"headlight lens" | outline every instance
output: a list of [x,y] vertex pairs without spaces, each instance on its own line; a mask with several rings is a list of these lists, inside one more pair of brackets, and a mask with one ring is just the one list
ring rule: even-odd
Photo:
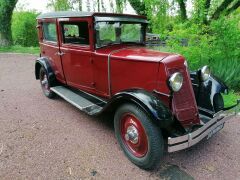
[[169,85],[171,89],[175,92],[178,92],[181,88],[183,84],[183,77],[181,73],[174,73],[169,79]]
[[201,73],[201,77],[203,81],[207,81],[209,79],[211,72],[209,67],[208,66],[204,66],[203,68],[202,66]]

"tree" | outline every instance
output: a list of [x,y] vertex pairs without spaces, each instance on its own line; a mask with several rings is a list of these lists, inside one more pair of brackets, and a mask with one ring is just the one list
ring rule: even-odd
[[102,12],[106,12],[106,9],[104,5],[104,1],[102,0],[101,1],[101,10]]
[[231,13],[236,10],[240,7],[240,1],[237,1],[233,6],[232,4],[232,8],[231,6],[228,10],[227,8],[226,15],[232,14]]
[[82,11],[82,0],[69,0],[72,8],[73,10],[74,5],[77,5],[77,9],[78,11]]
[[181,19],[182,21],[186,21],[187,19],[186,3],[186,0],[177,0],[177,2],[179,6],[180,11],[179,9]]
[[[227,10],[227,9],[231,3],[233,3],[234,0],[224,0],[216,10],[213,14],[211,18],[213,20],[215,20],[219,18],[222,13],[226,10]],[[237,0],[238,2],[239,4],[239,0]]]
[[12,40],[11,23],[13,11],[16,5],[17,1],[18,0],[7,0],[9,1],[4,0],[0,0],[0,35],[0,46],[8,46],[12,44]]
[[86,2],[87,7],[87,11],[90,12],[91,10],[91,8],[90,1],[88,0]]
[[137,14],[146,16],[147,15],[146,11],[146,7],[145,2],[144,0],[128,0],[128,1],[132,7],[136,12]]
[[71,4],[68,0],[50,0],[50,1],[47,5],[47,7],[53,8],[54,11],[64,11],[72,9]]
[[126,1],[124,0],[115,0],[116,6],[116,12],[119,13],[123,13],[123,8]]

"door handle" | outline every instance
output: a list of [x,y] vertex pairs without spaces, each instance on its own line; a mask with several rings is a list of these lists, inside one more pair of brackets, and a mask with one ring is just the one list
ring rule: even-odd
[[62,56],[66,54],[63,52],[58,52],[54,54],[60,56]]

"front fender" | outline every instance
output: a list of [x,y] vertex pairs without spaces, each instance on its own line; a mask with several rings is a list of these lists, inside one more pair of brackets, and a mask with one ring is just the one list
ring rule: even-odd
[[198,71],[194,71],[196,72],[191,72],[191,79],[193,87],[195,94],[196,100],[199,107],[209,110],[213,112],[214,112],[214,96],[217,94],[223,93],[227,93],[228,92],[228,88],[225,84],[225,83],[220,80],[220,79],[213,75],[210,76],[209,80],[208,80],[204,82],[201,81],[200,78]]
[[55,77],[54,72],[50,64],[49,60],[45,57],[41,57],[37,59],[35,63],[35,77],[38,81],[39,77],[39,72],[41,67],[44,67],[47,72],[48,80],[49,78],[50,85],[55,81]]
[[132,90],[128,90],[120,92],[113,96],[111,99],[104,108],[104,110],[116,110],[121,104],[126,103],[133,103],[138,105],[139,106],[152,118],[153,122],[157,123],[160,127],[165,128],[172,124],[174,121],[173,116],[170,110],[163,103],[159,98],[152,93],[146,91],[141,89],[130,89]]

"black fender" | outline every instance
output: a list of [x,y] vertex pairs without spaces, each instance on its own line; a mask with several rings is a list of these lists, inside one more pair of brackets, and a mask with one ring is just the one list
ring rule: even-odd
[[142,89],[130,89],[132,90],[128,90],[120,92],[114,95],[108,102],[104,107],[102,112],[107,111],[114,111],[121,105],[125,103],[132,103],[137,105],[143,109],[151,118],[153,122],[160,126],[161,128],[165,128],[172,124],[175,121],[171,112],[155,94],[149,92]]
[[204,82],[200,80],[200,75],[199,71],[195,71],[190,73],[192,84],[194,91],[197,103],[199,107],[214,112],[214,98],[216,94],[227,93],[228,93],[228,88],[224,82],[223,82],[217,77],[212,74],[210,76],[208,80]]
[[37,59],[35,63],[35,77],[38,81],[39,77],[39,72],[41,67],[44,67],[47,72],[48,79],[50,83],[50,86],[52,86],[55,81],[55,75],[53,70],[50,64],[50,62],[48,58],[44,57],[41,57]]

